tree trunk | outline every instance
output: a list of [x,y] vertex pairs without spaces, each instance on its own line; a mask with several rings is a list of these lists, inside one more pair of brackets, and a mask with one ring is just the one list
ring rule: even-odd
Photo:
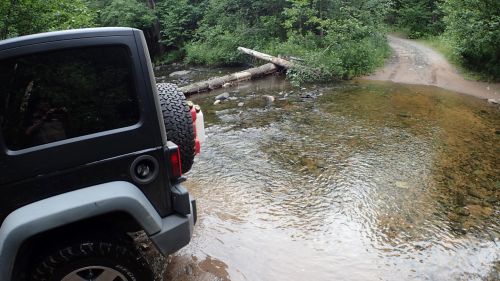
[[280,66],[286,69],[292,68],[294,65],[292,62],[276,57],[263,53],[246,48],[242,47],[238,47],[239,51],[244,53],[255,57],[272,63],[276,65]]
[[266,54],[243,47],[238,47],[238,50],[244,53],[266,61],[271,62],[264,65],[239,72],[219,77],[211,78],[208,80],[194,83],[180,88],[181,91],[187,96],[192,94],[211,90],[222,87],[225,83],[235,83],[247,80],[277,72],[280,68],[289,69],[295,66],[293,62]]
[[279,69],[274,63],[269,63],[258,67],[252,68],[247,70],[219,77],[210,78],[209,80],[198,82],[179,88],[187,96],[196,93],[207,91],[222,87],[225,83],[234,83],[252,79],[258,77],[270,74],[278,71]]

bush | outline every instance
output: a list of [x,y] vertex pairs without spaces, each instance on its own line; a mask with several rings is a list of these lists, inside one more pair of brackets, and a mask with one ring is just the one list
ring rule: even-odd
[[169,47],[183,48],[184,44],[192,39],[198,27],[198,22],[201,18],[201,8],[193,4],[188,0],[160,0],[156,6],[156,13],[161,26],[161,43]]
[[444,28],[444,25],[441,19],[442,17],[442,12],[438,5],[437,1],[424,1],[421,0],[417,1],[396,1],[397,8],[395,12],[396,22],[398,26],[406,31],[408,35],[408,37],[413,39],[425,37],[431,35],[437,35],[443,32]]
[[[277,4],[281,11],[268,11],[263,9],[258,13],[270,12],[274,15],[251,16],[252,11],[243,13],[244,9],[239,10],[233,6],[224,6],[222,1],[206,12],[208,16],[203,19],[203,23],[197,33],[197,38],[186,46],[186,63],[218,65],[236,64],[248,62],[248,56],[238,53],[237,47],[242,46],[274,55],[294,56],[304,59],[303,66],[287,71],[287,77],[297,84],[304,82],[337,79],[347,79],[368,73],[381,64],[388,53],[388,48],[384,33],[381,27],[388,1],[378,1],[367,3],[363,1],[353,1],[349,4],[334,0],[320,2],[316,1],[290,0],[288,5]],[[236,9],[233,14],[227,13],[232,9]]]
[[0,16],[3,20],[0,20],[0,39],[48,31],[60,30],[95,26],[94,20],[95,16],[92,10],[87,7],[82,0],[41,0],[19,1],[10,1],[2,0],[0,4]]
[[101,24],[105,26],[114,26],[133,27],[141,29],[150,27],[156,19],[152,10],[147,7],[145,3],[134,0],[112,0],[109,4],[105,6],[100,15]]
[[186,63],[195,64],[220,65],[232,65],[244,63],[249,58],[237,51],[237,47],[242,46],[254,49],[262,49],[267,43],[265,37],[260,36],[258,29],[252,28],[244,24],[240,24],[232,30],[227,29],[220,25],[212,27],[203,27],[199,32],[198,39],[186,45],[186,49],[187,55],[185,59]]
[[500,2],[496,0],[471,0],[466,2],[457,0],[447,0],[444,6],[447,15],[444,19],[447,26],[446,30],[446,34],[451,40],[453,48],[456,54],[468,68],[487,74],[496,80],[500,80]]
[[383,32],[372,26],[368,26],[357,20],[353,18],[340,20],[331,21],[323,28],[324,36],[320,36],[309,32],[306,36],[295,33],[290,35],[289,39],[285,42],[276,44],[268,47],[266,51],[275,55],[279,54],[299,57],[304,60],[304,67],[291,70],[287,72],[287,77],[297,84],[314,81],[349,79],[353,77],[370,73],[377,67],[383,64],[385,59],[390,52]]

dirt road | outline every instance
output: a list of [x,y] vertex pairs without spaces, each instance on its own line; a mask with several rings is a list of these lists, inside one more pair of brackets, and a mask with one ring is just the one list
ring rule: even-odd
[[444,88],[450,90],[475,96],[480,98],[500,100],[500,83],[491,83],[472,81],[464,79],[457,69],[450,64],[443,56],[432,49],[412,40],[404,39],[393,36],[388,36],[389,44],[393,50],[392,56],[388,61],[385,67],[373,74],[364,78],[372,80],[392,81],[392,82],[413,84],[432,85]]

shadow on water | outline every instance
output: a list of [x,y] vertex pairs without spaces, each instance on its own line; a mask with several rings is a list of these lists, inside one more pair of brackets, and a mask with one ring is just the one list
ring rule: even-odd
[[[192,243],[174,256],[166,275],[183,280],[498,280],[500,267],[500,205],[498,201],[500,190],[500,110],[479,100],[432,87],[361,81],[344,84],[297,89],[276,77],[190,98],[204,107],[208,140],[185,184],[198,200],[200,217]],[[213,106],[214,96],[224,91],[231,92],[232,99]],[[270,104],[262,95],[272,95],[277,99]]]

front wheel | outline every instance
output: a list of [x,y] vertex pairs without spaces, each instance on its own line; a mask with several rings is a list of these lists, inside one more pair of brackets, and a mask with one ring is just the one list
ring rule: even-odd
[[42,259],[34,268],[31,279],[37,281],[143,281],[149,281],[153,280],[153,275],[148,265],[132,244],[95,241],[88,241],[61,247]]

